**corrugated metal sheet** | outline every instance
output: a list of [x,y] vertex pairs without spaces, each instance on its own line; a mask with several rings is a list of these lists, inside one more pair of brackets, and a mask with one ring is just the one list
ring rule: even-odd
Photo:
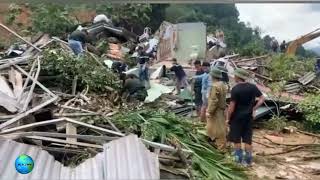
[[[0,158],[1,162],[0,169],[0,179],[3,180],[34,180],[44,180],[49,179],[60,180],[64,179],[79,180],[83,180],[87,179],[94,180],[99,180],[106,179],[112,175],[113,179],[118,179],[121,177],[129,177],[125,179],[142,179],[144,178],[133,178],[136,177],[143,177],[146,179],[159,179],[159,170],[158,157],[154,154],[149,152],[135,135],[130,135],[103,145],[108,150],[98,154],[93,158],[87,159],[86,161],[74,168],[64,166],[59,162],[55,160],[53,156],[46,151],[36,146],[19,143],[9,140],[0,140]],[[34,170],[30,173],[25,175],[17,173],[14,164],[17,157],[22,154],[26,154],[33,158],[34,162]],[[108,173],[106,177],[104,173]],[[116,149],[118,151],[112,151]]]
[[306,85],[312,81],[316,78],[316,74],[313,72],[309,72],[302,77],[297,80],[301,83],[301,84]]
[[150,179],[160,179],[160,174],[158,157],[155,153],[151,153],[138,138],[136,135],[130,135],[125,138],[121,138],[113,141],[105,145],[104,146],[105,157],[103,158],[106,160],[104,169],[105,175],[105,179]]
[[285,85],[285,90],[289,93],[296,93],[300,91],[301,87],[302,86],[298,83],[293,83],[291,84]]
[[176,45],[177,37],[177,30],[176,25],[172,24],[168,22],[163,22],[160,27],[159,30],[159,43],[157,51],[157,59],[160,61],[171,60],[169,59],[173,58],[175,45]]

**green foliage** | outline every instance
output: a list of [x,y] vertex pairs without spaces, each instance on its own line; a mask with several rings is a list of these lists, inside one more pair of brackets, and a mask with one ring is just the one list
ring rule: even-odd
[[120,114],[113,119],[116,126],[121,129],[126,129],[126,131],[135,133],[146,139],[160,142],[160,139],[164,139],[166,143],[177,142],[183,145],[183,147],[193,151],[192,162],[193,171],[196,179],[245,179],[244,173],[238,168],[228,161],[227,162],[224,155],[220,154],[217,150],[212,148],[212,146],[208,144],[206,138],[202,133],[204,125],[198,122],[194,122],[188,119],[183,119],[176,116],[172,113],[169,113],[161,109],[154,110],[150,109],[151,110],[144,110]]
[[70,18],[69,13],[67,10],[67,8],[59,5],[53,4],[41,4],[32,8],[32,15],[31,17],[32,21],[32,25],[33,31],[38,32],[42,32],[47,33],[53,36],[60,36],[65,34],[65,33],[71,31],[69,30],[76,26],[76,20]]
[[12,25],[15,21],[17,16],[20,15],[20,14],[22,10],[22,9],[19,5],[15,4],[10,4],[8,10],[10,11],[6,14],[5,18],[5,22],[10,25]]
[[118,26],[122,26],[129,29],[133,28],[135,30],[139,32],[137,33],[142,33],[143,28],[149,24],[153,19],[151,20],[152,7],[148,4],[101,4],[103,5],[98,5],[96,9],[97,13],[101,13],[105,14],[110,15],[112,20],[114,24]]
[[75,76],[78,76],[79,86],[89,86],[89,90],[99,93],[103,93],[108,91],[108,87],[118,89],[120,85],[117,76],[105,67],[99,65],[93,60],[91,56],[85,55],[79,58],[68,52],[65,52],[58,49],[50,49],[43,52],[42,66],[42,70],[46,71],[49,74],[62,76],[59,80],[62,88],[70,89],[73,80]]
[[320,131],[320,95],[318,94],[311,94],[313,95],[309,95],[300,103],[298,105],[299,110],[302,111],[306,119],[307,123],[306,125],[310,128],[317,131]]
[[259,56],[265,54],[266,52],[263,46],[263,42],[261,41],[252,41],[250,42],[246,45],[244,47],[240,48],[239,52],[241,56],[251,56],[249,57],[255,56]]
[[315,60],[313,59],[304,59],[300,60],[295,56],[289,56],[283,54],[272,56],[272,60],[270,66],[271,70],[270,74],[272,79],[275,80],[284,80],[286,81],[294,79],[298,77],[298,74],[302,75],[307,72],[312,71],[314,70],[314,66]]

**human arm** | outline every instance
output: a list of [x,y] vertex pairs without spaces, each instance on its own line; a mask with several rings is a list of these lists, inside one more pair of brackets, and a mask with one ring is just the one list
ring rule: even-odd
[[254,112],[264,103],[265,99],[265,98],[259,89],[255,86],[255,96],[256,96],[258,100],[254,107],[253,108],[253,112]]
[[227,114],[227,125],[230,121],[230,117],[231,118],[235,110],[236,102],[235,101],[231,101],[228,107]]

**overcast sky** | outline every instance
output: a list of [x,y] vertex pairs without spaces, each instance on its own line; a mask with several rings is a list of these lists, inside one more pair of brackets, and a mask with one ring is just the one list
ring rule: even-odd
[[[261,29],[263,35],[269,34],[276,37],[279,42],[283,40],[289,41],[314,30],[320,27],[320,4],[236,4],[237,7],[240,14],[240,20],[245,22],[249,22],[252,27],[259,26]],[[320,37],[317,39],[305,44],[304,47],[319,46],[320,48]]]

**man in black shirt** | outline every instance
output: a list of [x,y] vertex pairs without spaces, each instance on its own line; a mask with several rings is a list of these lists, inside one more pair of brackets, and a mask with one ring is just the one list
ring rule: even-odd
[[[201,91],[202,87],[202,79],[198,78],[195,78],[194,81],[193,85],[194,97],[194,101],[196,108],[198,117],[200,117],[202,104],[202,95]],[[201,61],[197,60],[194,63],[194,64],[196,71],[195,76],[200,75],[204,73],[203,69],[202,71]]]
[[186,88],[188,85],[186,74],[181,65],[176,62],[178,61],[174,58],[171,60],[173,61],[173,65],[170,70],[174,72],[176,76],[176,86],[177,94],[180,94],[181,88]]
[[[237,84],[232,88],[231,93],[231,100],[228,111],[228,115],[227,120],[230,127],[230,131],[228,136],[228,140],[234,144],[235,150],[235,158],[238,163],[242,163],[243,157],[243,153],[241,147],[241,141],[245,144],[245,148],[246,154],[244,159],[244,163],[250,165],[252,161],[252,124],[254,117],[254,113],[259,106],[263,104],[265,99],[260,90],[253,84],[244,81],[249,78],[249,73],[243,69],[239,68],[234,71],[235,76],[235,80]],[[258,98],[258,102],[256,104],[256,98]]]

